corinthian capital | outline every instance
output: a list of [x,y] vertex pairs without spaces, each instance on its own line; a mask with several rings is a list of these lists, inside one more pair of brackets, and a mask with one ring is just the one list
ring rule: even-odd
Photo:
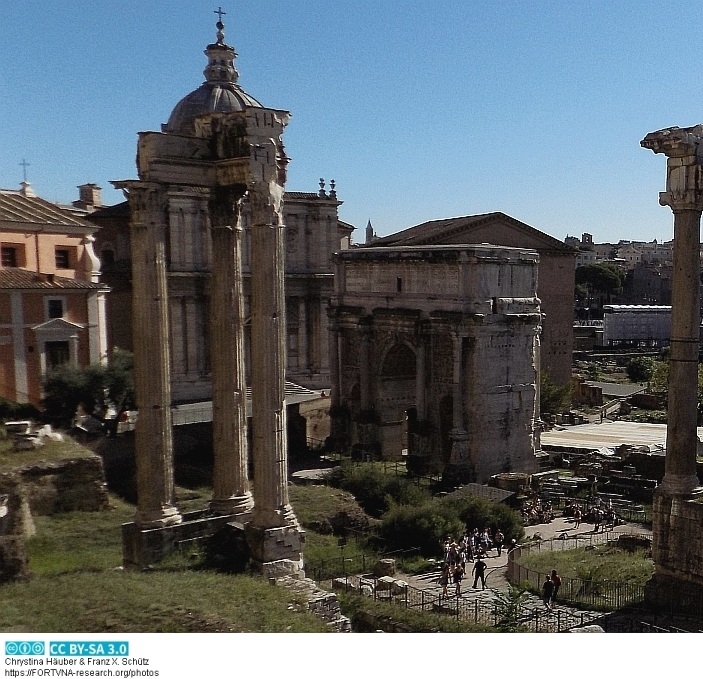
[[233,185],[231,186],[222,186],[211,189],[209,200],[209,208],[212,228],[231,227],[235,227],[239,224],[240,202],[246,190],[246,186],[242,185]]
[[689,210],[703,211],[703,124],[687,128],[672,127],[650,133],[641,141],[641,146],[649,149],[656,153],[661,153],[667,156],[667,172],[666,191],[661,193],[659,201],[661,205],[668,205],[674,211]]

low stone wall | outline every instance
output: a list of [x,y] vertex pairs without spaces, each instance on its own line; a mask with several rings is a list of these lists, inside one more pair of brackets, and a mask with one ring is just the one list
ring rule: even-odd
[[75,511],[99,511],[109,508],[109,501],[102,460],[98,455],[85,458],[68,459],[60,462],[44,462],[17,469],[32,515],[49,515],[57,513]]

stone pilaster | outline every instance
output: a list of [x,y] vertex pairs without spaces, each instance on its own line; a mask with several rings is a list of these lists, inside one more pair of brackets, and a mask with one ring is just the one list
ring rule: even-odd
[[210,315],[212,370],[213,434],[214,463],[212,511],[217,514],[243,514],[250,511],[254,504],[248,481],[248,460],[246,428],[246,390],[244,360],[244,319],[241,257],[242,232],[239,210],[244,187],[234,188],[212,188],[210,202],[212,246],[211,307]]
[[163,187],[143,182],[128,182],[131,217],[132,280],[133,284],[134,383],[139,414],[135,435],[137,483],[137,509],[134,520],[139,529],[158,528],[180,523],[181,517],[174,503],[173,447],[172,433],[168,305],[166,270],[166,230],[167,200]]

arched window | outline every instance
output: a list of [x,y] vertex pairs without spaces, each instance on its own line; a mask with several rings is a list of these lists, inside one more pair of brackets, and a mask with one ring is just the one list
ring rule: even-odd
[[398,343],[391,348],[386,355],[382,365],[381,376],[385,378],[406,379],[414,379],[416,374],[416,359],[415,354],[409,346],[402,343]]

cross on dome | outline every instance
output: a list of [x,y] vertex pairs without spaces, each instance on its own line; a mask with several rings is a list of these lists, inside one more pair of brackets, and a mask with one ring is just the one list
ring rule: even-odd
[[224,25],[222,21],[222,16],[227,14],[219,6],[218,9],[213,12],[218,15],[218,21],[216,25],[217,30],[217,44],[224,44],[224,35],[223,28],[224,30]]

